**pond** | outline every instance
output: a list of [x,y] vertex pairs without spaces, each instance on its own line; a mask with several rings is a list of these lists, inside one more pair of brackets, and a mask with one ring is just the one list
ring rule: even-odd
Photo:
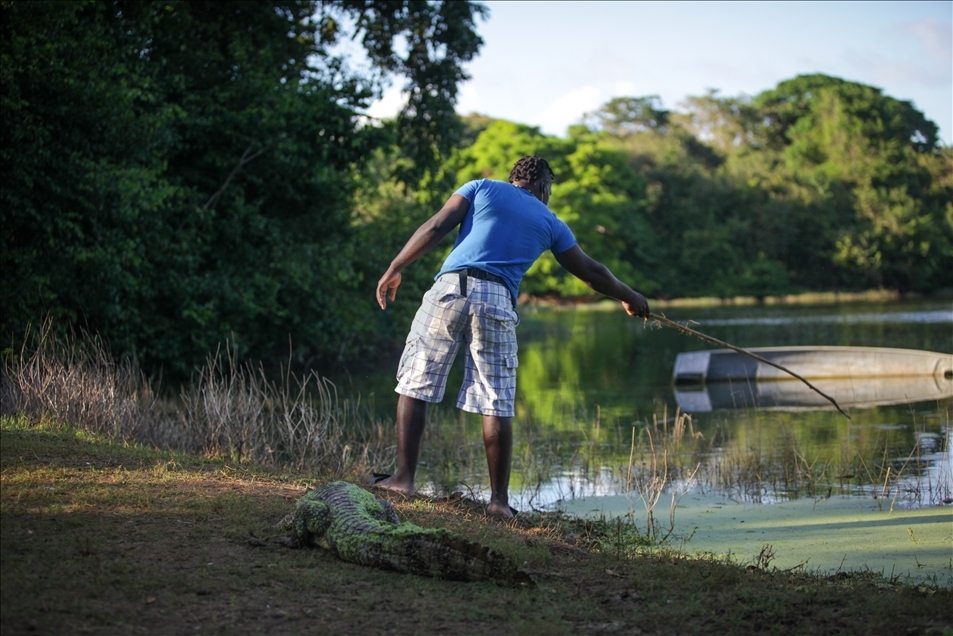
[[[946,542],[937,557],[953,572],[953,470],[953,449],[950,444],[953,380],[942,386],[940,399],[849,410],[851,421],[832,408],[799,410],[736,409],[684,412],[671,378],[677,353],[715,347],[674,330],[626,316],[614,302],[577,309],[521,308],[520,359],[511,503],[521,509],[564,510],[577,514],[627,515],[648,533],[668,531],[687,535],[699,527],[693,514],[738,505],[745,509],[800,510],[799,506],[835,508],[833,502],[848,502],[848,509],[868,505],[883,514],[904,509],[937,520]],[[739,347],[818,345],[895,347],[953,353],[953,305],[947,300],[812,305],[765,305],[670,308],[660,313]],[[461,373],[456,368],[443,405],[431,409],[418,480],[420,490],[433,493],[460,491],[485,498],[488,484],[478,417],[456,411],[452,406]],[[372,400],[382,416],[393,418],[393,369],[379,375],[358,380],[364,388],[377,387]]]
[[[526,308],[522,310],[513,490],[524,506],[547,508],[562,500],[583,496],[619,494],[626,486],[621,469],[627,471],[631,455],[675,423],[685,390],[672,385],[672,368],[679,352],[714,348],[709,344],[668,328],[626,316],[614,303],[567,310]],[[699,458],[718,458],[724,471],[729,463],[760,461],[760,482],[741,481],[738,474],[726,474],[699,485],[754,502],[767,502],[817,494],[820,488],[832,487],[838,494],[865,494],[872,483],[882,485],[886,470],[891,467],[892,484],[899,470],[926,483],[915,498],[903,493],[904,506],[935,505],[950,495],[949,475],[942,474],[953,403],[953,389],[947,386],[945,399],[852,410],[850,421],[832,409],[790,412],[761,409],[738,409],[692,412],[679,420],[687,428],[675,454],[669,439],[670,462],[697,464]],[[829,305],[776,305],[681,308],[664,311],[667,317],[739,346],[824,345],[897,347],[953,353],[953,307],[947,300]],[[478,418],[451,408],[461,373],[457,363],[443,404],[432,409],[419,480],[422,489],[436,491],[462,488],[479,493],[487,486]],[[382,418],[392,418],[396,395],[392,393],[393,368],[376,376],[357,379]],[[786,466],[776,463],[797,453],[802,464]]]

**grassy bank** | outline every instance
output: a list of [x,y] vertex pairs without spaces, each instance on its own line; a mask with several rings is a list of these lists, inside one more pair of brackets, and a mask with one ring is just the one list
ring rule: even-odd
[[204,367],[197,369],[190,383],[173,392],[158,390],[159,382],[148,379],[131,359],[114,359],[107,348],[95,335],[62,339],[54,336],[49,322],[26,334],[20,351],[5,350],[0,378],[0,407],[4,416],[22,416],[33,422],[50,421],[67,422],[94,433],[105,433],[125,441],[271,467],[286,466],[344,476],[379,462],[383,449],[385,424],[361,407],[360,399],[339,398],[335,385],[313,371],[301,377],[284,370],[277,380],[268,377],[261,366],[238,363],[230,350],[211,352]]
[[[653,310],[673,308],[697,308],[731,306],[832,304],[862,302],[884,302],[900,300],[901,296],[896,290],[876,289],[862,292],[807,292],[778,296],[755,297],[751,296],[723,297],[699,297],[666,299],[648,298],[650,306]],[[577,298],[543,297],[528,296],[520,296],[520,306],[536,306],[556,308],[591,309],[618,309],[618,303],[599,296],[592,296]]]
[[673,299],[668,300],[660,299],[654,300],[653,305],[659,308],[680,307],[739,306],[745,306],[763,304],[767,305],[830,304],[860,302],[883,302],[899,300],[900,296],[896,291],[880,289],[861,292],[808,292],[778,296],[769,296],[761,298],[750,296],[744,296],[727,298],[709,297]]
[[275,543],[273,525],[306,489],[323,481],[321,476],[279,468],[259,469],[225,460],[154,449],[73,427],[4,416],[0,433],[0,534],[0,625],[5,633],[365,633],[552,634],[603,633],[756,634],[775,633],[953,634],[953,594],[949,589],[895,584],[876,575],[846,574],[823,578],[722,559],[689,559],[675,551],[646,547],[622,525],[585,522],[554,515],[522,515],[511,523],[484,519],[482,506],[466,499],[393,501],[401,518],[428,527],[446,527],[510,555],[535,577],[537,589],[513,590],[491,584],[456,583],[392,573],[343,563],[317,549],[290,550]]

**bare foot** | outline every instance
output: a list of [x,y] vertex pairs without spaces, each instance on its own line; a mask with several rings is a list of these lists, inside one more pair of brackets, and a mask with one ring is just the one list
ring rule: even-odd
[[502,504],[498,502],[491,502],[487,507],[487,515],[490,516],[506,519],[511,519],[515,517],[513,510],[508,504]]
[[372,487],[386,489],[400,493],[409,498],[414,495],[414,485],[412,481],[408,482],[400,479],[395,475],[374,483]]

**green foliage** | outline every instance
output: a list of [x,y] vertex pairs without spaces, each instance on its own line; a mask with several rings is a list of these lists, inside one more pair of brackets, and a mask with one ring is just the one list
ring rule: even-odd
[[[950,287],[953,255],[949,149],[936,148],[937,128],[909,103],[883,95],[879,89],[822,75],[810,75],[786,81],[756,97],[724,98],[715,91],[687,99],[685,115],[665,112],[656,96],[615,98],[571,130],[572,148],[565,152],[570,178],[554,192],[552,208],[573,226],[583,247],[642,291],[661,296],[738,295],[769,296],[804,290],[885,288],[926,292]],[[529,288],[536,292],[579,293],[543,260],[538,268],[549,275]]]
[[907,101],[901,101],[883,95],[880,89],[819,74],[801,76],[782,82],[774,89],[763,92],[753,102],[762,117],[765,140],[776,148],[786,147],[792,160],[818,158],[818,153],[825,154],[828,146],[843,149],[865,143],[882,151],[900,152],[903,147],[909,146],[920,152],[932,150],[937,144],[937,127]]
[[704,95],[687,97],[684,104],[687,110],[687,116],[680,116],[680,122],[698,138],[722,153],[727,153],[756,144],[753,133],[757,128],[758,116],[757,110],[751,105],[751,100],[745,97],[731,98],[719,97],[717,89],[709,89]]
[[587,115],[584,119],[591,123],[594,127],[611,135],[620,136],[653,130],[663,130],[669,121],[670,112],[661,108],[661,100],[658,95],[643,97],[620,97],[612,99],[595,112]]
[[[550,209],[572,227],[582,248],[640,291],[657,296],[770,296],[801,290],[886,288],[924,292],[950,287],[953,253],[949,149],[936,148],[937,128],[909,103],[883,95],[879,89],[819,74],[788,80],[754,98],[725,98],[713,91],[687,100],[684,115],[664,110],[657,96],[615,98],[571,129],[568,140],[546,137],[533,128],[511,122],[471,119],[481,130],[472,145],[454,154],[443,168],[460,182],[482,178],[505,179],[513,162],[527,153],[546,156],[557,174]],[[589,290],[558,267],[551,255],[544,255],[528,273],[521,291],[532,294],[581,295]]]
[[[725,98],[712,91],[686,101],[687,114],[666,111],[657,96],[615,98],[559,139],[526,125],[452,112],[464,66],[481,48],[474,24],[487,10],[472,2],[274,0],[270,2],[155,1],[3,2],[2,9],[0,167],[2,171],[0,257],[0,336],[8,343],[47,317],[64,330],[71,324],[101,335],[116,354],[129,354],[147,369],[176,381],[187,375],[224,341],[232,341],[239,357],[320,367],[393,348],[450,242],[408,271],[393,311],[379,312],[371,290],[380,273],[417,225],[436,211],[456,186],[475,178],[506,179],[513,163],[526,153],[547,157],[556,173],[551,209],[571,226],[582,248],[636,288],[654,296],[783,294],[795,291],[883,287],[924,293],[953,286],[953,154],[937,145],[937,127],[912,106],[875,88],[822,75],[799,76],[755,97]],[[573,296],[590,292],[546,255],[528,272],[522,292]],[[360,114],[393,76],[402,77],[410,100],[395,121],[377,125]],[[345,39],[359,41],[367,52],[371,70],[357,74],[331,52]]]
[[822,252],[844,282],[853,287],[887,287],[905,291],[928,291],[950,280],[949,269],[940,272],[941,262],[949,266],[951,248],[949,227],[944,228],[943,213],[951,191],[940,197],[935,183],[942,180],[942,150],[936,149],[937,127],[910,103],[884,96],[879,89],[822,75],[806,75],[784,82],[754,99],[763,123],[759,135],[769,149],[775,150],[791,183],[803,183],[815,191],[807,197],[808,207],[837,208],[828,212],[836,221],[823,235]]
[[[355,268],[369,290],[419,225],[438,210],[445,193],[436,188],[429,188],[426,183],[414,188],[400,178],[413,162],[394,146],[377,149],[367,161],[362,171],[357,175],[352,206],[352,224],[355,254],[361,256],[354,261]],[[376,343],[379,350],[382,345],[396,351],[402,340],[424,293],[432,284],[434,274],[439,270],[441,254],[439,249],[426,255],[402,273],[402,283],[394,302],[389,302],[387,311],[380,311],[375,302],[359,319],[376,335]],[[373,293],[367,293],[364,300],[373,302]]]
[[513,164],[523,156],[535,154],[546,157],[556,174],[556,182],[561,180],[561,159],[565,152],[565,142],[557,138],[545,136],[536,128],[503,120],[496,120],[491,123],[480,133],[473,144],[456,153],[449,159],[447,169],[455,174],[457,186],[472,180],[486,178],[506,181]]
[[[638,287],[645,288],[647,282],[634,270],[631,256],[641,244],[646,230],[641,214],[644,187],[642,179],[634,172],[620,153],[594,140],[580,139],[565,159],[568,174],[555,185],[551,209],[572,228],[581,247],[594,258],[606,264],[618,276]],[[578,294],[591,292],[573,277],[565,277],[559,291]]]
[[[388,339],[367,316],[374,304],[351,208],[359,170],[376,149],[404,139],[405,175],[423,172],[456,138],[456,118],[448,125],[463,64],[482,44],[473,27],[484,8],[470,3],[285,0],[272,2],[3,2],[2,95],[3,242],[2,337],[17,337],[46,316],[103,334],[117,352],[133,354],[147,367],[180,379],[225,339],[233,340],[241,356],[268,359],[286,356],[290,339],[293,362],[312,364],[371,351]],[[393,129],[363,125],[359,113],[390,73],[406,75],[411,100]],[[344,60],[329,55],[349,20],[367,48],[377,75],[350,75]],[[395,54],[394,40],[407,38],[408,55]]]
[[[3,3],[2,106],[4,112],[2,161],[5,183],[2,193],[3,235],[2,265],[4,271],[2,300],[5,335],[40,317],[44,311],[55,318],[82,319],[81,310],[97,315],[108,314],[119,323],[136,307],[110,302],[106,299],[126,296],[137,283],[142,251],[136,237],[170,194],[157,180],[158,169],[146,149],[162,141],[156,130],[175,113],[150,108],[141,66],[109,44],[125,44],[130,37],[109,20],[105,6],[86,3]],[[93,292],[89,303],[77,302]]]

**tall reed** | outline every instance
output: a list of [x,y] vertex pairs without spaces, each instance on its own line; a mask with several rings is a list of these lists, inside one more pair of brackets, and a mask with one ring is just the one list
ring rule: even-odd
[[364,470],[378,461],[384,447],[383,425],[361,408],[359,401],[340,399],[332,382],[313,373],[300,377],[286,371],[278,381],[268,379],[261,368],[238,363],[232,351],[214,353],[189,384],[176,395],[159,396],[148,378],[128,358],[116,362],[102,341],[94,337],[57,339],[47,322],[38,330],[28,333],[19,352],[10,352],[4,357],[0,385],[0,410],[5,415],[21,415],[32,421],[63,422],[130,441],[145,442],[160,448],[177,449],[263,465],[288,465],[332,475]]
[[[653,542],[662,543],[673,533],[675,525],[675,511],[679,500],[694,486],[699,466],[689,467],[682,461],[684,440],[687,432],[691,443],[690,455],[696,455],[699,443],[703,436],[695,431],[690,414],[677,411],[669,427],[667,406],[663,412],[661,427],[657,415],[653,415],[653,425],[641,429],[637,444],[636,429],[633,428],[628,463],[625,473],[625,492],[636,492],[645,510],[646,538]],[[655,510],[666,491],[670,494],[669,525],[665,531],[656,517]],[[629,514],[634,522],[634,510]]]
[[[719,427],[708,431],[708,439],[696,429],[691,415],[677,411],[671,419],[666,408],[660,413],[653,414],[650,423],[632,423],[624,453],[617,443],[614,452],[618,461],[612,475],[613,484],[599,484],[603,492],[630,493],[631,499],[645,509],[647,526],[659,528],[657,509],[670,497],[676,502],[690,488],[758,504],[801,497],[860,496],[876,499],[884,509],[898,502],[915,507],[953,503],[953,451],[950,447],[950,416],[938,414],[944,434],[927,433],[915,422],[916,443],[906,448],[877,425],[863,427],[859,440],[856,433],[849,434],[839,446],[827,446],[794,427],[785,414],[754,413],[748,436]],[[611,461],[610,457],[593,457],[593,466]],[[588,472],[579,466],[576,472],[582,477]]]

